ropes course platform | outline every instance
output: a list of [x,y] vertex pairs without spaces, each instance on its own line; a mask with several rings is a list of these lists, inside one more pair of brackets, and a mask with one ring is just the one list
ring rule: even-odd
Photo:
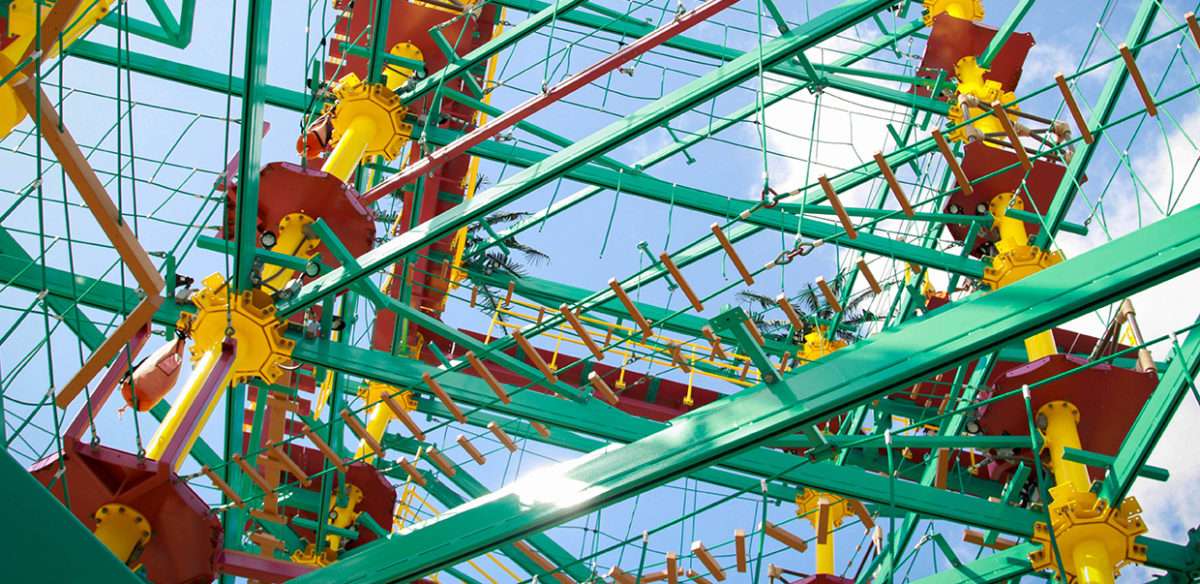
[[1200,159],[1200,3],[1130,0],[1081,3],[1017,0],[243,0],[0,0],[0,379],[0,471],[7,488],[5,582],[577,583],[763,583],[1200,582],[1200,506],[1196,500],[1200,354],[1200,191],[1193,182]]

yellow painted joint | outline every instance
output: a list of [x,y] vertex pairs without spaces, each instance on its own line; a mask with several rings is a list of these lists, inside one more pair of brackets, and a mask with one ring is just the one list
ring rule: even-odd
[[412,127],[404,121],[407,111],[401,103],[398,96],[384,84],[364,84],[355,74],[348,74],[332,87],[332,92],[337,101],[331,112],[333,130],[331,141],[335,146],[322,169],[346,181],[363,159],[369,156],[381,156],[389,161],[395,159],[412,133]]
[[803,350],[797,354],[797,358],[800,365],[815,361],[846,346],[846,342],[839,340],[828,340],[828,327],[824,326],[817,326],[814,331],[809,333],[804,336]]
[[[961,125],[968,117],[975,118],[986,113],[970,125],[957,128],[948,134],[949,139],[961,142],[967,142],[973,139],[980,139],[984,135],[1004,132],[1003,126],[991,111],[990,105],[998,101],[1010,110],[1019,110],[1018,106],[1011,104],[1017,99],[1013,93],[1005,91],[999,82],[983,78],[991,70],[979,66],[974,56],[968,56],[960,59],[955,66],[955,75],[960,106],[950,108],[948,119],[955,126]],[[1013,123],[1017,123],[1016,116],[1007,114]],[[962,103],[965,97],[972,98],[970,104]],[[1000,147],[989,143],[984,143],[991,147]]]
[[935,18],[942,13],[946,13],[956,18],[977,22],[982,20],[985,16],[984,7],[981,0],[924,0],[923,4],[926,11],[923,17],[926,26],[932,26]]
[[[321,243],[319,239],[312,235],[309,226],[315,222],[312,218],[302,213],[293,213],[284,216],[280,221],[276,234],[276,244],[270,249],[275,252],[303,259],[308,259],[314,256]],[[295,274],[294,270],[271,264],[266,264],[262,272],[262,283],[259,287],[263,292],[270,293],[283,289]]]
[[1051,502],[1049,506],[1051,525],[1039,522],[1035,526],[1033,541],[1040,543],[1042,548],[1029,555],[1033,569],[1057,569],[1058,561],[1051,540],[1052,531],[1068,581],[1090,584],[1112,584],[1121,567],[1129,563],[1146,561],[1145,546],[1134,543],[1136,537],[1148,530],[1140,517],[1141,508],[1134,498],[1127,498],[1116,508],[1110,507],[1090,491],[1090,482],[1085,465],[1064,459],[1064,448],[1081,448],[1078,432],[1079,410],[1066,401],[1053,401],[1038,409],[1038,424],[1044,434],[1056,485],[1050,490]]
[[[368,434],[378,442],[382,439],[388,425],[394,416],[387,404],[381,401],[383,395],[390,395],[395,402],[407,411],[415,411],[417,406],[414,395],[411,391],[402,391],[397,387],[380,382],[370,381],[359,390],[359,394],[367,404],[374,404],[369,410],[366,428]],[[360,441],[354,456],[368,462],[374,459],[374,451],[364,439]]]
[[[22,57],[35,41],[40,23],[36,0],[15,0],[8,6],[9,34],[14,40],[0,52],[0,76],[7,76],[18,64]],[[67,28],[63,31],[61,46],[68,47],[109,13],[112,0],[85,1],[68,20]],[[9,83],[0,88],[0,138],[7,136],[15,126],[25,119],[27,114]],[[42,61],[51,60],[59,54],[60,42],[50,43],[45,55],[41,56]],[[42,21],[49,15],[50,8],[43,3],[39,13]]]
[[121,504],[111,503],[99,507],[92,517],[96,520],[95,536],[116,556],[127,565],[136,560],[137,552],[149,542],[152,532],[149,520],[132,508]]
[[[349,528],[357,519],[361,512],[356,510],[364,495],[360,489],[352,484],[348,484],[346,490],[346,502],[342,505],[338,505],[336,500],[332,502],[332,508],[330,514],[330,524],[338,528]],[[328,544],[327,552],[337,553],[341,546],[341,536],[331,533],[325,537]]]
[[229,328],[237,342],[236,356],[231,371],[231,381],[237,383],[259,378],[273,384],[283,373],[282,365],[288,364],[295,342],[283,336],[287,324],[277,317],[274,304],[270,296],[259,290],[253,290],[229,294],[224,279],[220,274],[213,274],[203,281],[204,288],[192,295],[192,300],[198,311],[191,330],[193,362],[211,350],[219,351]]

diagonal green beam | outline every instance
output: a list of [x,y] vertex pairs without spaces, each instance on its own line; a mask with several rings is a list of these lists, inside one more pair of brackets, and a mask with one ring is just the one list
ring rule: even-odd
[[980,584],[1001,582],[1018,578],[1032,571],[1028,554],[1038,550],[1040,545],[1032,543],[1022,543],[1013,547],[965,564],[945,568],[930,576],[914,580],[912,584]]
[[447,82],[469,71],[494,55],[514,45],[521,40],[540,30],[541,27],[555,19],[563,18],[573,9],[586,0],[558,0],[553,4],[548,4],[517,25],[506,29],[503,35],[492,39],[433,74],[418,82],[412,88],[400,93],[401,101],[407,104],[412,102]]
[[[760,208],[752,211],[743,219],[743,223],[760,228],[800,234],[806,238],[832,241],[841,246],[949,272],[977,278],[983,275],[984,263],[973,258],[895,240],[863,231],[853,239],[846,237],[840,225],[807,217],[802,222],[800,216],[775,209]],[[755,207],[757,202],[730,198],[696,188],[661,180],[640,172],[626,173],[590,163],[577,166],[565,172],[567,178],[612,190],[617,190],[650,200],[723,218],[731,217]],[[486,141],[471,148],[469,152],[477,156],[526,168],[537,168],[553,156],[508,144]],[[432,127],[426,134],[429,141],[438,144],[447,144],[462,133]]]
[[[500,426],[510,435],[533,440],[542,443],[583,453],[590,453],[610,446],[608,441],[585,436],[559,426],[556,421],[544,420],[556,427],[549,437],[543,437],[529,424],[482,411],[466,413],[467,423],[480,428],[486,428],[488,423],[493,422]],[[749,490],[761,485],[759,478],[715,468],[708,468],[695,471],[689,477],[702,482],[735,490]],[[795,488],[779,481],[767,480],[767,496],[779,502],[793,502],[795,494]],[[451,419],[452,415],[441,403],[433,399],[419,398],[416,403],[419,411],[445,419]]]
[[[557,566],[562,567],[569,577],[583,583],[593,576],[592,572],[569,552],[563,548],[547,535],[539,533],[527,537],[527,542]],[[438,477],[431,472],[419,469],[426,481],[425,489],[447,507],[448,510],[468,502],[467,498],[445,486]],[[448,461],[456,471],[453,475],[441,475],[460,489],[470,498],[475,499],[488,495],[491,491],[467,472],[461,465]],[[505,545],[498,549],[530,574],[546,577],[545,573],[539,566],[513,546]],[[386,434],[382,444],[386,448],[399,450],[416,456],[423,444],[415,439]],[[390,473],[395,478],[407,481],[408,477],[403,471],[395,470]]]
[[759,69],[780,63],[796,53],[830,38],[848,25],[871,15],[891,4],[886,0],[850,0],[785,34],[690,82],[662,98],[619,120],[549,157],[541,163],[503,181],[494,187],[377,247],[359,258],[360,269],[351,270],[341,266],[304,286],[295,298],[280,308],[280,315],[285,317],[295,313],[363,278],[444,237],[467,224],[529,193],[566,172],[629,141],[751,78]]
[[[24,279],[28,284],[25,288],[39,293],[45,290],[48,294],[42,299],[45,305],[61,318],[62,322],[91,350],[95,350],[107,338],[86,315],[80,311],[77,304],[71,300],[50,293],[48,289],[52,287],[53,271],[37,263],[11,235],[7,230],[0,228],[0,258],[13,258],[12,267],[0,270],[3,275],[0,280],[11,282],[16,279]],[[138,300],[134,298],[129,306],[135,306]]]
[[[131,71],[223,94],[228,94],[239,97],[243,95],[245,81],[240,77],[231,77],[226,74],[133,51],[119,53],[115,47],[85,40],[77,40],[66,50],[67,54],[105,65],[125,68]],[[305,112],[310,101],[303,92],[265,84],[262,89],[265,104],[297,112]]]
[[[1010,341],[1069,320],[1200,266],[1200,207],[1194,207],[1001,289],[969,298],[928,316],[860,342],[788,374],[780,383],[749,389],[673,420],[670,427],[635,442],[545,469],[438,520],[423,523],[325,569],[297,580],[298,584],[327,578],[348,582],[380,582],[411,579],[444,566],[453,565],[496,546],[563,523],[599,507],[614,503],[808,424],[820,422],[851,405],[862,403]],[[413,549],[425,550],[419,557],[402,551]]]
[[1133,424],[1129,429],[1105,478],[1099,496],[1110,502],[1119,502],[1127,495],[1138,473],[1147,463],[1150,455],[1169,424],[1200,370],[1200,332],[1193,330],[1181,347],[1173,347],[1173,358],[1159,379],[1158,385],[1143,406]]
[[[798,61],[787,60],[763,64],[768,70],[804,83],[842,90],[939,115],[946,115],[949,106],[944,102],[847,78],[820,64],[808,63],[819,75],[819,79],[814,79],[813,71]],[[612,20],[606,17],[581,11],[573,11],[558,16],[563,21],[613,33],[625,37],[637,38],[653,32],[654,27],[636,19]],[[732,48],[682,35],[664,42],[666,46],[723,62],[732,62],[748,54]],[[538,0],[497,0],[495,4],[528,12],[544,11],[549,5]],[[853,26],[859,19],[843,22],[843,28]],[[804,60],[802,49],[795,52],[794,56]],[[788,30],[780,35],[785,37],[794,30]],[[885,46],[890,45],[895,39],[888,39]]]
[[0,507],[0,521],[11,526],[20,526],[20,533],[5,538],[5,580],[17,582],[67,582],[84,580],[98,584],[138,584],[145,581],[133,573],[42,485],[35,479],[6,451],[0,450],[0,478],[10,503]]
[[[561,428],[619,443],[635,442],[672,426],[668,424],[629,415],[595,398],[579,404],[541,393],[507,388],[512,400],[510,404],[500,404],[484,381],[468,374],[442,371],[421,362],[380,352],[340,345],[326,341],[299,340],[292,356],[299,361],[344,372],[350,375],[378,380],[393,385],[424,390],[419,383],[422,373],[440,372],[439,383],[456,402],[497,412],[516,418],[543,422],[552,429],[552,436]],[[895,484],[897,507],[931,516],[1009,533],[1032,533],[1032,523],[1041,517],[1026,510],[998,505],[983,499],[901,481]],[[867,501],[888,502],[891,496],[891,482],[885,477],[857,468],[842,466],[827,462],[817,462],[792,469],[777,478],[781,481],[805,485]],[[696,478],[731,488],[758,488],[758,481],[796,465],[800,458],[775,449],[759,448],[736,454],[720,462],[722,468],[700,467],[687,471]],[[750,480],[743,482],[727,471],[745,473]]]
[[177,20],[169,7],[164,0],[147,0],[146,2],[155,18],[156,24],[123,15],[115,11],[111,12],[101,23],[119,30],[126,29],[131,33],[176,48],[185,48],[191,43],[195,12],[196,0],[182,0],[180,6],[180,16]]
[[[1107,124],[1115,111],[1129,76],[1128,69],[1120,62],[1114,62],[1105,85],[1096,103],[1092,108],[1092,115],[1088,123],[1096,138],[1091,144],[1079,143],[1047,210],[1045,222],[1047,228],[1040,230],[1035,240],[1035,245],[1045,248],[1065,220],[1077,193],[1083,176],[1105,133],[1101,128]],[[1159,8],[1159,0],[1143,0],[1126,37],[1125,41],[1134,57],[1138,55],[1143,44],[1150,32]]]

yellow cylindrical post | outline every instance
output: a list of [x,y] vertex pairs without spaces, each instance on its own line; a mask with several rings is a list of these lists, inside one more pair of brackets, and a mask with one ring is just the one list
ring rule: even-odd
[[[220,346],[207,350],[196,363],[178,398],[152,437],[147,447],[146,456],[151,459],[159,459],[164,455],[171,440],[180,429],[188,412],[194,405],[206,381],[212,373],[221,355]],[[201,430],[219,402],[222,392],[218,391],[204,408],[203,412],[192,429],[175,463],[176,471],[187,457]],[[229,378],[228,374],[220,381],[219,388],[228,385]]]
[[[390,410],[385,403],[380,401],[370,408],[366,427],[367,433],[377,441],[381,440],[382,437],[392,416]],[[368,462],[372,461],[374,457],[374,452],[366,440],[360,440],[354,456]],[[375,396],[375,400],[380,399]]]
[[[1044,422],[1044,433],[1055,478],[1055,488],[1050,491],[1054,499],[1051,504],[1052,509],[1067,504],[1082,494],[1090,493],[1091,482],[1085,465],[1065,459],[1064,452],[1066,448],[1081,449],[1081,444],[1078,432],[1079,412],[1073,404],[1065,401],[1053,401],[1042,406],[1038,411],[1039,416]],[[1080,584],[1112,584],[1114,580],[1115,564],[1109,553],[1108,544],[1098,532],[1097,536],[1085,537],[1071,541],[1070,556],[1074,563],[1077,580]],[[1064,486],[1070,490],[1064,493]]]
[[[336,505],[336,498],[331,513],[330,523],[335,527],[345,529],[349,528],[357,519],[360,513],[356,508],[363,498],[363,493],[359,488],[353,485],[347,485],[346,505]],[[335,552],[340,549],[342,537],[331,532],[326,538],[328,545],[328,551]]]
[[[995,243],[998,254],[1011,254],[1029,246],[1027,232],[1023,221],[1007,216],[1006,212],[1010,208],[1023,211],[1023,204],[1020,198],[1014,198],[1013,193],[1003,193],[993,198],[989,204],[989,210],[993,217],[993,221],[999,233],[999,238]],[[1025,339],[1027,358],[1031,362],[1057,353],[1057,347],[1051,330],[1047,330]],[[1003,285],[1012,282],[1002,282]]]
[[[304,259],[308,259],[315,255],[316,251],[320,244],[318,239],[309,236],[307,227],[315,222],[312,218],[302,213],[292,213],[283,217],[280,221],[276,235],[276,242],[271,251]],[[269,293],[282,288],[293,278],[295,271],[291,269],[267,263],[262,272],[262,284],[260,288]]]
[[823,543],[819,541],[816,545],[816,574],[835,574],[834,545],[833,533],[829,533]]
[[1076,583],[1081,584],[1114,584],[1114,575],[1113,564],[1104,541],[1099,540],[1085,540],[1076,545],[1073,551],[1073,557],[1077,571]]
[[378,128],[371,116],[359,115],[352,119],[323,166],[321,170],[337,177],[344,182],[347,182],[364,155],[370,142],[374,139]]
[[147,544],[151,536],[150,524],[141,514],[132,508],[122,504],[110,503],[100,507],[93,516],[96,522],[95,535],[121,561],[128,564],[138,548]]
[[1064,448],[1082,449],[1077,427],[1079,420],[1079,411],[1073,404],[1063,401],[1053,401],[1042,406],[1038,411],[1039,416],[1044,417],[1046,445],[1049,450],[1056,485],[1070,484],[1075,492],[1089,492],[1091,484],[1085,465],[1064,459]]

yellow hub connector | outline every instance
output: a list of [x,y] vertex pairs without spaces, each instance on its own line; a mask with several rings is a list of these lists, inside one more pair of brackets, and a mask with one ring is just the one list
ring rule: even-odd
[[[283,373],[282,365],[289,362],[294,342],[282,336],[287,324],[278,319],[271,297],[258,289],[237,293],[229,290],[221,274],[213,274],[203,280],[203,288],[190,298],[198,310],[195,316],[185,313],[181,318],[182,327],[189,329],[193,343],[192,348],[193,369],[180,395],[147,445],[147,457],[161,460],[175,434],[181,431],[190,431],[183,452],[176,461],[176,466],[182,463],[224,392],[220,392],[206,404],[196,404],[205,381],[214,369],[226,338],[231,337],[237,341],[235,358],[228,373],[220,384],[238,383],[258,378],[269,384],[275,382]],[[183,428],[188,412],[194,407],[205,407],[199,420],[189,428]]]
[[[357,510],[357,506],[362,502],[364,496],[361,490],[354,485],[348,484],[346,490],[346,499],[344,504],[339,505],[337,499],[332,502],[329,517],[331,526],[341,529],[349,529],[355,522],[362,511]],[[322,554],[317,554],[314,546],[311,542],[303,549],[295,551],[292,555],[292,560],[297,563],[317,567],[327,566],[336,561],[342,544],[342,536],[330,532],[325,538],[328,545]]]
[[924,0],[923,5],[926,11],[924,15],[924,24],[931,27],[935,18],[942,13],[946,13],[956,18],[978,22],[984,18],[985,14],[982,0]]
[[1065,459],[1065,448],[1080,448],[1078,431],[1079,411],[1072,403],[1054,400],[1038,410],[1038,424],[1043,432],[1057,486],[1050,489],[1051,501],[1049,507],[1051,526],[1038,522],[1032,540],[1042,545],[1041,549],[1029,555],[1034,570],[1058,568],[1055,545],[1060,554],[1067,581],[1083,584],[1112,584],[1121,567],[1132,562],[1146,561],[1145,546],[1135,543],[1136,537],[1148,530],[1139,515],[1141,508],[1133,497],[1126,498],[1118,507],[1110,507],[1090,491],[1090,483],[1085,465]]
[[[50,9],[43,0],[13,0],[8,8],[9,34],[15,39],[0,52],[0,76],[6,79],[35,41],[40,24],[38,3],[42,5],[40,9],[40,19],[44,20],[50,14]],[[84,1],[69,19],[61,40],[61,47],[68,47],[109,13],[112,0]],[[27,113],[10,84],[6,84],[0,88],[0,138],[7,136],[15,126],[25,119]],[[40,58],[44,61],[54,58],[59,52],[60,44],[57,40],[49,44],[47,52]]]
[[152,533],[149,521],[141,514],[132,508],[121,504],[112,503],[100,506],[92,516],[96,522],[95,535],[118,558],[128,565],[136,561],[138,551],[148,543]]
[[[407,411],[415,411],[417,406],[412,391],[405,391],[401,393],[399,388],[380,382],[370,381],[359,389],[359,395],[367,404],[375,404],[370,408],[366,429],[368,434],[378,442],[382,439],[388,424],[394,416],[388,404],[382,401],[382,395],[392,396],[393,401]],[[372,460],[374,456],[373,451],[365,440],[361,440],[354,456],[368,462]]]
[[[1026,230],[1023,221],[1005,215],[1008,209],[1024,210],[1022,200],[1011,193],[1003,193],[993,198],[989,203],[989,210],[999,233],[999,238],[995,243],[998,254],[992,259],[991,265],[984,270],[983,282],[993,289],[999,289],[1062,261],[1062,252],[1049,252],[1029,244]],[[1057,350],[1052,331],[1047,330],[1026,339],[1025,344],[1029,360],[1034,361],[1046,356],[1056,354]]]
[[203,354],[219,350],[230,329],[237,342],[237,355],[231,370],[231,381],[236,383],[258,378],[273,384],[283,373],[282,365],[289,362],[294,342],[282,336],[287,324],[277,318],[275,306],[269,296],[257,290],[234,293],[227,290],[225,279],[219,274],[213,274],[203,280],[203,288],[191,297],[198,311],[191,328],[193,361],[198,360]]
[[[950,108],[947,118],[955,126],[961,125],[966,119],[986,114],[967,126],[959,127],[948,134],[949,139],[964,142],[981,139],[986,135],[1004,134],[1004,129],[1000,122],[991,111],[991,104],[998,101],[1008,109],[1019,111],[1019,106],[1011,105],[1016,99],[1012,92],[1004,91],[999,82],[985,79],[984,75],[990,70],[979,65],[974,57],[968,56],[960,59],[955,66],[955,76],[957,80],[958,106]],[[1013,114],[1006,114],[1015,126],[1019,126],[1019,122]],[[985,143],[992,147],[1000,147],[989,143]]]
[[802,351],[797,354],[797,360],[801,365],[815,361],[846,346],[846,342],[839,340],[829,340],[827,336],[828,327],[824,326],[818,326],[813,332],[807,333],[804,337],[804,342]]
[[[314,219],[303,213],[291,213],[281,218],[276,235],[276,243],[271,249],[272,251],[303,259],[313,258],[322,241],[311,235],[309,227],[314,223]],[[268,265],[263,268],[260,289],[269,293],[283,288],[294,276],[294,270],[280,266]]]
[[[383,76],[388,89],[394,91],[406,84],[414,76],[415,70],[400,65],[388,63],[383,70]],[[401,42],[393,46],[388,53],[392,55],[416,61],[424,61],[422,50],[411,42]]]
[[333,86],[333,94],[338,101],[329,113],[333,128],[331,141],[335,146],[321,169],[347,182],[358,164],[367,156],[380,156],[390,161],[398,156],[405,142],[411,136],[412,126],[404,122],[406,111],[397,95],[384,84],[365,84],[355,74],[348,74]]
[[816,574],[836,574],[834,547],[833,530],[840,526],[844,518],[852,512],[849,499],[836,495],[811,489],[803,489],[796,497],[797,515],[808,519],[818,533],[816,548]]

